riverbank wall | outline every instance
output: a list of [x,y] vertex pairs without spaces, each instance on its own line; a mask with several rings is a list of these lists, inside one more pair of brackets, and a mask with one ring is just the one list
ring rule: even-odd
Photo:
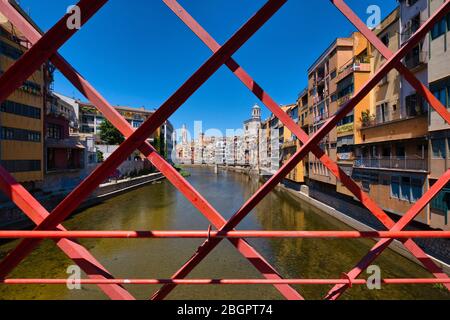
[[[166,178],[160,173],[154,173],[148,175],[109,182],[99,186],[90,197],[81,204],[77,210],[78,212],[89,207],[100,203],[108,199],[152,183],[156,183]],[[35,225],[27,218],[23,212],[12,203],[8,201],[3,201],[0,205],[0,229],[8,230],[15,229],[27,229]],[[36,199],[50,212],[52,210],[71,192],[67,190],[65,191],[48,194],[35,194]]]
[[[277,186],[277,190],[282,190],[286,192],[296,199],[321,211],[331,216],[352,228],[361,231],[368,231],[387,230],[374,216],[357,201],[350,201],[331,194],[325,194],[315,189],[303,188],[300,191],[296,188],[292,188],[290,183],[282,183]],[[450,276],[450,239],[415,239],[415,242],[426,252],[429,257]],[[389,247],[393,251],[422,266],[421,262],[410,253],[399,240],[394,240]],[[265,177],[259,177],[258,173],[250,170],[237,167],[220,167],[221,169],[245,174],[265,180]],[[412,224],[407,230],[431,230],[423,225],[416,224]],[[392,219],[397,220],[400,218],[390,214]]]

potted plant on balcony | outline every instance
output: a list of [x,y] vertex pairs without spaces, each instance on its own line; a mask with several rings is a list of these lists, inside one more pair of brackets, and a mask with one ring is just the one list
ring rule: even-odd
[[361,119],[360,120],[362,124],[363,127],[366,127],[370,125],[371,123],[375,118],[374,116],[370,114],[370,110],[364,110],[366,111],[362,111],[361,115]]

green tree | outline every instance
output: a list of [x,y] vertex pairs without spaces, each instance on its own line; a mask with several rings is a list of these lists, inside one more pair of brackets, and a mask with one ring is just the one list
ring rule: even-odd
[[119,145],[124,141],[124,137],[109,121],[105,120],[100,126],[100,138],[105,144],[110,145]]
[[104,160],[104,154],[99,150],[98,149],[96,153],[97,155],[97,161],[98,163],[102,163]]

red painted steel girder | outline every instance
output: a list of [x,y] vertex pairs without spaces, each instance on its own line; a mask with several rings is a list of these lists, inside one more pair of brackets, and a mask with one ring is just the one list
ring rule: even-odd
[[[244,217],[239,217],[239,211],[223,228],[223,230],[226,230],[232,223],[236,223],[236,226],[239,222],[239,219]],[[305,149],[307,149],[307,147],[315,145],[313,139],[315,138],[319,139],[315,136],[302,147]],[[437,184],[442,183],[446,181],[448,181],[448,177],[443,178]],[[285,167],[284,166],[277,175],[282,175],[283,173],[283,169],[285,169]],[[414,216],[412,215],[417,214],[417,212],[415,213],[413,209],[410,214],[410,216]],[[395,60],[398,53],[392,57],[392,61],[394,61]],[[427,202],[424,195],[423,201],[425,204],[428,203],[429,199]],[[402,223],[408,224],[407,220],[405,217],[405,221],[401,222]],[[263,195],[263,192],[261,192],[260,194],[259,192],[259,196]],[[250,200],[246,205],[251,206],[247,204],[253,199],[250,199]],[[244,210],[241,209],[241,215]],[[343,112],[342,108],[338,113],[342,111]],[[260,191],[264,189],[264,185],[263,187]],[[348,105],[347,105],[343,108],[348,107]],[[303,150],[299,150],[299,154],[301,151]],[[330,124],[332,121],[333,120],[330,120]],[[255,195],[256,197],[258,194],[258,193]],[[349,281],[350,281],[351,284],[351,278]],[[349,104],[352,102],[351,100]],[[437,185],[436,188],[437,189],[438,189]],[[245,205],[244,206],[243,208],[245,208]],[[209,241],[207,244],[210,243]],[[376,74],[375,78],[377,76]],[[357,104],[356,102],[355,106]],[[441,280],[444,281],[446,280]],[[326,131],[325,129],[324,131]],[[319,131],[318,133],[320,133]],[[369,82],[370,84],[370,81]],[[350,110],[350,107],[349,108]],[[331,128],[331,125],[330,126]],[[286,173],[287,175],[287,172]]]
[[[7,194],[12,201],[36,224],[44,220],[49,214],[47,210],[21,185],[15,181],[13,177],[5,170],[0,165],[0,188],[3,193]],[[75,241],[68,239],[62,239],[56,242],[57,246],[73,261],[78,264],[85,273],[92,279],[113,279],[113,277],[85,248]],[[134,299],[132,295],[127,292],[124,288],[116,285],[108,285],[99,287],[112,299],[124,299],[129,300]],[[64,227],[58,225],[58,230],[65,231]]]
[[[0,102],[2,102],[24,83],[24,81],[31,76],[44,63],[69,39],[80,29],[75,28],[70,29],[66,26],[71,14],[67,13],[44,35],[42,39],[38,42],[14,63],[0,78]],[[81,0],[77,5],[80,9],[81,15],[81,27],[109,0]]]
[[[16,182],[15,180],[7,171],[0,167],[0,188],[19,208],[26,212],[33,222],[39,223],[45,219],[49,214],[28,192],[25,188]],[[34,58],[42,52],[46,54],[47,47],[41,44],[25,57],[20,58],[20,63],[16,64],[5,72],[1,79],[0,84],[2,100],[6,99],[16,86],[20,86],[24,80],[23,79],[33,73],[35,69],[31,69],[36,65],[36,69],[43,63],[37,64]],[[91,278],[112,278],[112,276],[84,247],[73,241],[64,239],[57,242],[57,245],[75,262],[79,261],[81,267]],[[85,0],[77,4],[86,13],[82,19],[82,24],[86,23],[104,4],[107,1],[93,1],[89,2]],[[111,299],[134,299],[126,290],[119,286],[102,286],[101,288]],[[57,31],[60,31],[66,28],[66,22],[68,15],[65,15],[47,35],[46,41],[55,41],[55,45],[59,45],[59,40],[55,39]],[[76,33],[77,29],[66,32],[70,34]],[[57,226],[61,230],[66,230],[61,226]]]
[[[215,55],[189,80],[185,84],[172,98],[168,100],[164,106],[160,108],[152,118],[147,121],[148,125],[154,119],[160,119],[164,117],[157,113],[172,112],[177,108],[171,108],[171,104],[178,99],[187,99],[186,91],[191,92],[195,91],[200,85],[198,81],[201,76],[205,82],[207,77],[201,73],[214,73],[211,68],[212,64],[216,69],[219,66],[218,57],[222,57],[226,61],[226,54],[230,55],[240,46],[266,21],[278,10],[285,1],[279,1],[271,0],[229,41],[228,49],[224,46],[222,51]],[[252,259],[253,264],[268,277],[281,278],[270,265],[247,244],[239,240],[234,245],[239,245],[239,249],[248,257]],[[4,261],[4,267],[11,269],[33,248],[24,241],[19,246],[9,257],[9,261]],[[60,209],[60,212],[65,212],[61,209],[65,203],[69,203],[68,198],[72,197],[81,202],[83,198],[78,193],[89,194],[82,191],[86,184],[86,180],[83,185],[78,188],[59,206],[55,210]],[[277,289],[282,289],[285,297],[292,299],[298,299],[302,297],[293,289],[282,287]],[[133,139],[129,139],[120,147],[124,149],[124,145],[131,144],[129,141],[133,141]],[[47,229],[43,225],[48,223],[46,219],[39,227],[43,229]],[[48,220],[55,219],[56,215],[54,211]],[[126,153],[129,151],[117,150],[116,154]],[[107,166],[105,162],[94,174],[101,169]],[[118,165],[117,163],[107,165],[113,167]],[[134,138],[142,134],[134,133]],[[145,123],[140,129],[144,132]],[[157,129],[162,123],[155,126]],[[93,177],[88,177],[87,182]],[[111,156],[108,160],[113,161]],[[71,212],[65,214],[67,215]]]
[[[372,31],[370,31],[351,9],[347,6],[343,0],[331,0],[338,8],[356,27],[375,47],[387,59],[392,57],[392,53],[378,38]],[[406,227],[419,213],[437,194],[446,184],[450,178],[448,172],[404,215],[400,221],[390,228],[391,231],[397,231]],[[417,91],[423,95],[437,112],[443,117],[446,122],[450,124],[448,113],[446,109],[434,96],[404,65],[399,62],[397,66],[398,71],[415,87]],[[387,248],[392,241],[380,241],[357,265],[349,274],[350,277],[355,278],[365,269]],[[424,266],[438,278],[448,278],[448,275],[428,259],[427,255],[411,241],[407,241],[403,243],[424,265]],[[331,289],[326,298],[331,299],[338,299],[344,292],[347,286],[337,285]],[[449,1],[437,11],[443,10],[444,14],[449,11],[448,7]],[[450,290],[450,285],[446,284],[447,289]],[[447,3],[447,9],[444,8]]]
[[[179,173],[161,157],[151,145],[146,142],[139,149],[166,177],[216,228],[222,227],[226,221]],[[130,124],[71,66],[57,53],[50,58],[52,62],[80,92],[84,94],[113,125],[118,128],[125,137],[129,137],[134,131]],[[259,271],[266,277],[270,279],[281,279],[281,277],[275,269],[253,248],[243,239],[229,239],[233,246]],[[0,0],[0,9],[15,26],[33,43],[37,42],[41,37],[40,33],[19,13],[9,4],[7,0]],[[284,285],[276,287],[286,298],[301,298],[294,289]],[[4,272],[10,272],[14,266],[11,264],[10,269]]]
[[327,238],[348,239],[371,238],[375,239],[380,238],[392,239],[419,238],[450,238],[450,231],[256,231],[232,231],[228,232],[210,231],[195,231],[191,230],[181,231],[24,231],[0,231],[0,239],[18,239],[22,238],[37,239],[85,239],[106,238],[129,239],[152,239],[175,238],[198,238],[202,239],[221,238]]
[[[424,194],[424,196],[418,200],[390,230],[391,231],[400,231],[406,227],[444,187],[450,179],[450,169]],[[378,242],[369,252],[347,275],[352,279],[356,278],[390,245],[393,239],[383,239]],[[338,299],[348,287],[337,285],[336,287],[332,288],[326,297],[328,299]],[[442,274],[437,277],[439,278],[448,279],[448,277],[443,271]],[[446,284],[447,289],[450,289],[450,284]],[[423,257],[419,257],[420,260]]]
[[[259,98],[263,104],[267,106],[270,111],[303,143],[307,142],[309,137],[280,107],[262,87],[233,59],[231,58],[226,64],[231,71],[241,80],[243,84]],[[311,151],[330,171],[334,175],[353,193],[355,197],[381,221],[385,223],[389,222],[393,225],[394,221],[390,219],[378,205],[372,200],[368,194],[363,191],[359,187],[335,162],[331,160],[325,152],[317,146],[313,146]],[[163,0],[169,7],[214,53],[221,47],[178,3],[174,0]]]
[[[341,12],[364,36],[380,53],[384,58],[389,59],[393,54],[389,48],[376,36],[374,32],[370,30],[343,0],[330,0]],[[399,62],[395,67],[401,75],[403,75],[405,78],[418,93],[422,95],[425,99],[441,116],[450,125],[450,113],[447,109],[422,82],[417,79],[417,78],[403,63]]]
[[[389,59],[389,60],[350,101],[339,110],[337,114],[332,117],[280,170],[232,217],[227,225],[231,228],[235,228],[244,217],[295,167],[318,142],[324,138],[326,134],[368,94],[382,78],[386,73],[390,71],[417,42],[427,33],[434,23],[443,17],[446,9],[444,5],[425,25],[421,27],[405,46]],[[215,241],[210,241],[204,244],[195,254],[172,278],[178,278],[187,276],[192,269],[201,262],[220,241],[220,239]],[[435,265],[417,245],[411,241],[407,240],[406,245],[411,252],[422,261],[424,265],[438,277],[447,277],[437,265]],[[196,34],[207,40],[214,47],[211,39],[208,39],[206,32],[197,24],[192,23],[193,19],[180,10],[180,6],[175,4],[173,0],[167,0],[166,3],[173,7],[175,12],[193,29]],[[385,213],[376,209],[379,207],[367,201],[368,204],[373,206],[368,208],[386,225],[394,223]],[[176,286],[167,284],[152,297],[155,299],[163,298]],[[227,231],[225,226],[222,230]]]
[[[367,285],[369,281],[362,279],[351,280],[343,278],[341,279],[252,279],[125,279],[103,280],[81,279],[78,280],[70,279],[10,279],[0,280],[0,284],[11,285],[58,285],[77,284],[84,285],[107,284],[136,285],[156,285],[163,284],[186,285],[279,285],[283,284],[288,285],[332,285],[336,284],[345,285]],[[380,279],[380,284],[400,285],[409,284],[441,284],[450,283],[450,279],[418,278],[393,278],[391,279]]]

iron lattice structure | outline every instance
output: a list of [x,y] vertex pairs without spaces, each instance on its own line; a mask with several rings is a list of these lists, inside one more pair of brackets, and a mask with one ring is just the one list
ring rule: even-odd
[[[270,0],[258,11],[222,46],[174,0],[162,0],[210,49],[214,54],[136,131],[89,82],[56,51],[78,31],[68,29],[66,21],[71,16],[67,14],[46,33],[42,34],[7,0],[0,0],[0,11],[32,44],[31,48],[0,77],[0,101],[4,101],[12,93],[46,61],[50,61],[127,139],[111,156],[65,198],[53,211],[49,212],[20,184],[4,168],[0,167],[0,189],[37,225],[33,231],[0,231],[0,238],[22,238],[21,242],[0,263],[0,284],[67,284],[67,279],[7,279],[10,272],[35,249],[42,239],[53,239],[58,247],[86,273],[88,278],[81,280],[80,284],[95,284],[111,299],[135,299],[122,285],[129,284],[143,285],[162,284],[161,288],[150,297],[155,300],[164,299],[177,285],[190,284],[272,284],[286,299],[300,300],[304,297],[290,285],[297,284],[334,285],[325,298],[333,300],[339,298],[350,286],[366,284],[365,280],[357,277],[397,238],[423,265],[435,277],[423,279],[382,279],[383,284],[441,283],[450,290],[450,278],[425,253],[413,239],[419,237],[450,237],[450,232],[440,231],[404,231],[405,227],[417,216],[450,180],[450,170],[445,173],[408,211],[398,222],[394,221],[317,145],[378,83],[391,69],[397,69],[405,78],[450,125],[450,113],[434,96],[402,63],[404,56],[429,32],[432,27],[450,11],[450,0],[446,1],[417,31],[405,45],[396,53],[391,52],[342,0],[331,1],[386,59],[385,63],[353,97],[344,105],[310,138],[231,56],[245,43],[285,4],[288,0]],[[214,74],[222,65],[226,65],[243,84],[295,135],[301,140],[302,146],[289,161],[248,200],[228,221],[146,141],[146,137],[157,130],[180,106]],[[196,208],[211,224],[209,231],[84,231],[72,232],[65,229],[61,223],[136,149],[140,150],[151,162]],[[388,230],[379,232],[305,231],[252,231],[240,232],[235,229],[239,224],[258,204],[309,152],[313,153]],[[354,268],[337,279],[285,279],[244,239],[253,237],[316,238],[372,238],[381,239]],[[81,245],[74,239],[87,238],[205,238],[205,242],[183,266],[169,279],[117,279]],[[227,239],[262,275],[264,279],[184,279],[223,239]],[[82,0],[77,4],[82,13],[82,26],[109,0]]]

